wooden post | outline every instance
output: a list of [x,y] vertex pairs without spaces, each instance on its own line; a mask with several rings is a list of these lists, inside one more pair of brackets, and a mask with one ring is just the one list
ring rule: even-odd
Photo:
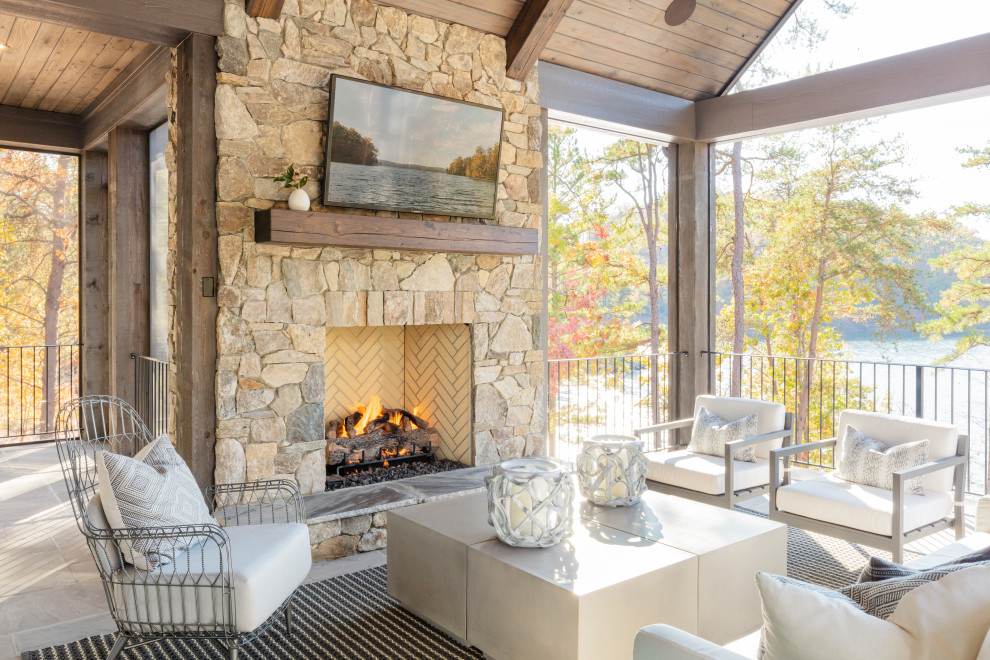
[[108,284],[108,329],[109,393],[136,405],[132,353],[146,355],[150,348],[150,299],[148,145],[146,132],[117,126],[108,135],[108,184],[109,198],[107,263],[109,267]]
[[711,390],[707,356],[701,353],[712,349],[714,338],[714,251],[715,217],[713,162],[713,145],[702,143],[686,143],[670,146],[670,161],[669,282],[670,302],[669,325],[670,351],[686,353],[673,359],[670,382],[671,406],[669,413],[673,419],[692,417],[695,397]]
[[80,229],[80,336],[82,346],[80,356],[80,395],[104,394],[109,392],[108,278],[107,254],[108,250],[108,158],[106,152],[86,151],[82,155],[80,165],[82,179],[80,204],[82,221]]
[[173,357],[177,382],[173,385],[176,397],[174,430],[177,448],[201,486],[213,484],[216,422],[216,400],[215,391],[218,307],[216,297],[203,297],[203,278],[218,280],[218,249],[216,215],[216,196],[217,146],[214,113],[217,60],[213,38],[193,33],[178,46],[175,109],[176,133],[176,195],[175,312],[173,329],[175,353]]

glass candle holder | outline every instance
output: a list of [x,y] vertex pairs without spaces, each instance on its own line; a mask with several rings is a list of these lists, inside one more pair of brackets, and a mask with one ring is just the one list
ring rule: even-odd
[[522,458],[508,461],[494,467],[492,475],[486,478],[488,493],[489,523],[494,527],[497,537],[506,544],[518,547],[551,547],[570,534],[574,486],[564,465],[550,460],[538,458]]
[[582,451],[577,460],[578,483],[582,494],[590,501],[596,504],[606,506],[626,506],[639,502],[646,487],[647,461],[642,451],[643,441],[633,436],[615,435],[600,435],[583,442]]

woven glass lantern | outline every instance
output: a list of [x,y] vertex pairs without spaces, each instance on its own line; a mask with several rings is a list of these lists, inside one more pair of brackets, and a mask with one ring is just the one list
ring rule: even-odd
[[598,435],[583,443],[582,451],[577,460],[578,483],[582,493],[588,500],[598,505],[611,506],[626,506],[639,502],[646,486],[647,461],[642,451],[643,441],[635,437],[620,435]]
[[541,458],[523,458],[508,461],[494,467],[492,475],[486,478],[488,489],[489,522],[495,529],[497,537],[506,544],[518,547],[551,547],[570,534],[574,488],[565,465]]

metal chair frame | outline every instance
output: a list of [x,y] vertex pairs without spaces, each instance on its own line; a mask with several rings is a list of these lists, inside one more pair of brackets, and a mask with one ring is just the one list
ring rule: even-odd
[[[73,399],[59,410],[56,425],[57,450],[77,526],[84,535],[98,569],[111,614],[120,632],[107,658],[113,660],[125,649],[137,647],[168,637],[213,640],[235,660],[241,647],[259,637],[283,615],[290,633],[292,595],[276,609],[264,623],[248,634],[236,629],[233,569],[229,539],[223,528],[230,526],[301,522],[306,519],[298,486],[287,480],[274,480],[212,486],[206,489],[207,505],[219,524],[154,527],[125,530],[106,530],[93,525],[89,515],[89,503],[99,488],[95,457],[100,450],[131,456],[155,440],[138,413],[126,402],[113,396],[93,395]],[[129,541],[161,541],[182,538],[190,548],[154,570],[142,571],[127,562]],[[214,577],[200,571],[208,559],[217,559],[220,569]],[[131,601],[122,597],[131,590]]]

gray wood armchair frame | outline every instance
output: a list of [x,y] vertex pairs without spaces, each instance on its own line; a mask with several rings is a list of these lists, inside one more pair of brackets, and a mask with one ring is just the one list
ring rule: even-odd
[[[793,414],[788,411],[785,415],[784,429],[752,436],[725,444],[724,454],[725,474],[725,488],[723,494],[711,494],[648,479],[648,483],[651,490],[674,495],[700,502],[734,510],[736,503],[769,493],[773,477],[771,472],[771,482],[761,486],[742,489],[734,489],[735,460],[732,458],[737,450],[781,438],[785,447],[790,447],[793,431]],[[658,433],[691,427],[694,423],[694,418],[686,418],[634,430],[634,435],[639,438],[652,433]],[[690,440],[667,447],[661,451],[668,451],[685,448]]]
[[[777,506],[777,489],[791,483],[791,461],[793,456],[812,451],[834,448],[838,442],[837,438],[812,442],[771,450],[770,519],[809,531],[823,534],[891,552],[893,561],[897,563],[903,563],[903,547],[907,543],[948,528],[954,528],[957,541],[965,536],[964,502],[966,469],[969,455],[969,438],[965,435],[959,435],[956,455],[898,471],[893,474],[893,491],[892,532],[889,536],[866,531],[780,510]],[[911,530],[904,530],[904,489],[908,480],[931,473],[949,469],[954,470],[953,483],[953,496],[954,508],[952,516]]]

